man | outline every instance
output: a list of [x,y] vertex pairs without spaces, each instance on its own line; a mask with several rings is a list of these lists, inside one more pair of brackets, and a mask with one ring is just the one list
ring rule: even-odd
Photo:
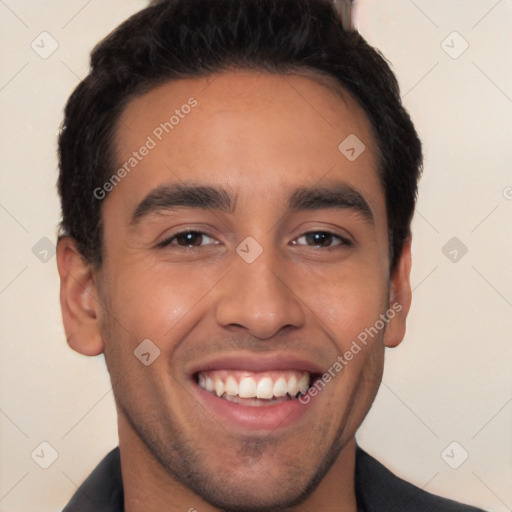
[[64,511],[328,511],[459,511],[476,509],[438,498],[400,480],[356,446],[354,435],[370,408],[381,380],[385,347],[394,347],[403,340],[410,302],[411,224],[421,163],[421,146],[411,122],[401,104],[396,81],[384,59],[356,33],[346,29],[328,0],[169,0],[157,2],[128,20],[93,51],[91,72],[70,97],[60,138],[60,191],[63,216],[58,252],[63,318],[69,346],[85,355],[105,354],[118,412],[119,448],[110,453],[82,486]]

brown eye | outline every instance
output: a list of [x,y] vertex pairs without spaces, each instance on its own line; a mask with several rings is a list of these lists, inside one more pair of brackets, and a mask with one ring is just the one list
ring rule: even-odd
[[198,231],[183,231],[185,232],[178,233],[167,239],[163,241],[158,244],[159,247],[173,246],[177,246],[185,248],[198,247],[215,244],[216,242],[214,238],[202,232]]
[[199,232],[187,232],[185,233],[181,233],[175,236],[176,244],[182,246],[201,246],[203,239],[203,234]]
[[298,238],[294,241],[294,245],[303,245],[317,247],[330,247],[344,245],[352,245],[350,241],[345,238],[330,232],[326,231],[315,231],[306,233]]
[[334,238],[332,234],[324,232],[317,232],[313,233],[305,234],[305,238],[308,244],[312,245],[325,247],[326,246],[330,246]]

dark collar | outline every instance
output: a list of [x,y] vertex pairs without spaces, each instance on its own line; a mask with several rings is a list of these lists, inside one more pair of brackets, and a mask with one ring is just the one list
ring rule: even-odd
[[121,474],[120,453],[119,446],[106,455],[100,463],[83,483],[77,491],[71,500],[62,512],[124,512],[124,505],[123,486]]

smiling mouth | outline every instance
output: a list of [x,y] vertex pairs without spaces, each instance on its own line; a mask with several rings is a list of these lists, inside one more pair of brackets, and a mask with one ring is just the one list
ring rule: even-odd
[[196,374],[196,383],[203,389],[212,393],[220,399],[246,406],[260,406],[271,405],[296,399],[301,395],[307,392],[315,378],[315,376],[306,371],[292,370],[254,372],[231,370],[212,370],[210,371],[202,371]]

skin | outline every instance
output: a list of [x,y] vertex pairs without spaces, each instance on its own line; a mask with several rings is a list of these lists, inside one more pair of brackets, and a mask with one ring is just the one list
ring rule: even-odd
[[[355,432],[367,414],[381,380],[385,347],[397,346],[403,338],[410,301],[410,240],[405,245],[397,267],[390,274],[384,192],[377,175],[376,146],[367,117],[347,91],[336,92],[310,77],[294,75],[281,76],[237,71],[201,79],[189,79],[167,83],[128,103],[116,133],[116,152],[120,166],[172,112],[193,96],[199,103],[103,200],[103,263],[96,269],[80,256],[72,239],[65,237],[57,244],[63,318],[70,347],[90,357],[104,352],[116,399],[126,511],[196,510],[294,510],[357,511],[354,488]],[[325,371],[350,347],[353,340],[393,304],[401,304],[401,310],[312,401],[306,414],[285,427],[269,432],[246,432],[209,414],[195,399],[190,371],[213,355],[241,354],[256,357],[260,354],[292,355],[310,360]],[[138,204],[156,187],[178,183],[224,187],[236,202],[232,211],[180,207],[155,212],[131,223]],[[373,223],[352,208],[291,210],[287,200],[297,187],[348,185],[359,192],[371,209]],[[161,354],[149,367],[142,364],[132,353],[144,338],[153,340]],[[367,147],[352,163],[338,151],[339,143],[354,133]],[[247,264],[235,251],[245,237],[252,236],[264,250],[253,263]],[[156,246],[184,228],[207,232],[210,238],[196,237],[194,248],[175,238],[170,246]],[[326,246],[317,246],[303,234],[328,231],[351,241],[350,245],[328,236]]]

